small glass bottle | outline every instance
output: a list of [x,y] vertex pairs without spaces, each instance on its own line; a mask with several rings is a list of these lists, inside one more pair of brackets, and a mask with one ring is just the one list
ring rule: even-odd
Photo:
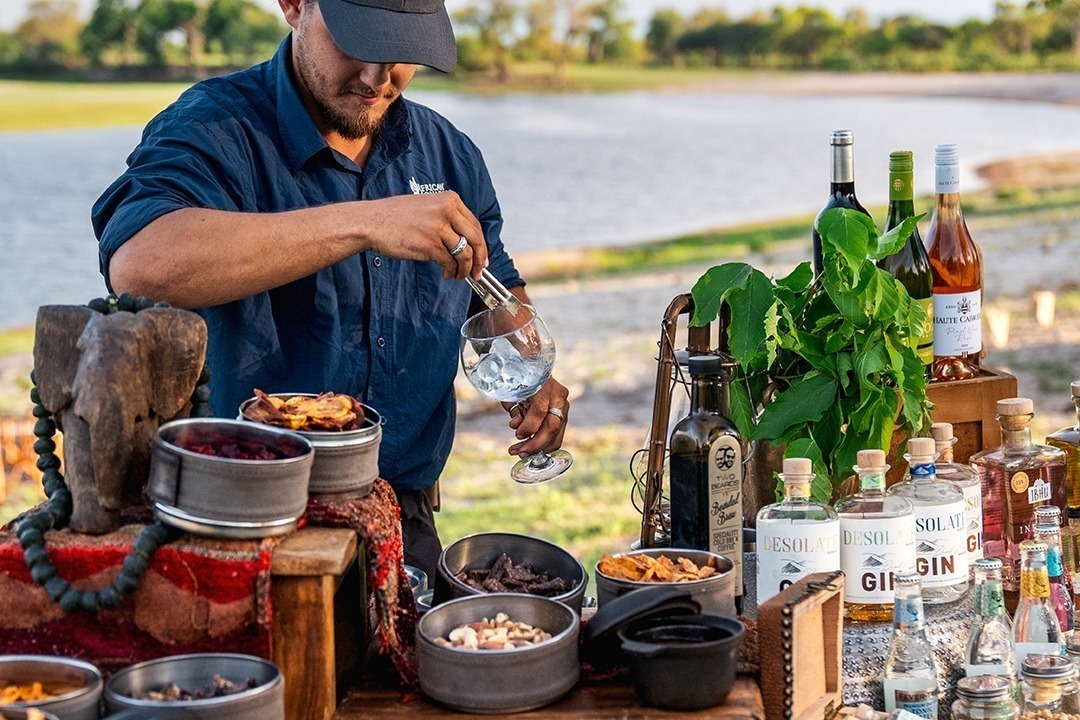
[[1065,485],[1065,458],[1062,450],[1032,443],[1030,425],[1033,415],[1033,402],[1026,398],[1010,398],[997,401],[997,416],[1001,425],[1003,442],[1002,447],[983,451],[971,457],[970,462],[979,472],[983,482],[984,524],[984,556],[998,556],[990,544],[986,522],[988,506],[997,502],[996,497],[1005,497],[1003,530],[1004,544],[1002,557],[1004,566],[1003,575],[1007,604],[1011,604],[1018,589],[1020,559],[1018,544],[1032,535],[1034,510],[1039,505],[1055,504],[1063,513],[1067,512],[1067,489]]
[[1050,602],[1050,590],[1046,564],[1047,545],[1041,541],[1025,540],[1020,545],[1022,564],[1019,602],[1013,621],[1012,634],[1016,657],[1016,667],[1022,667],[1023,660],[1029,655],[1062,654],[1064,640],[1056,614]]
[[920,588],[920,576],[915,573],[903,573],[896,576],[893,638],[882,676],[886,711],[892,713],[901,708],[921,718],[937,718],[939,689],[937,667],[932,648],[926,636],[923,606]]
[[839,530],[839,517],[831,506],[811,500],[811,483],[814,477],[812,461],[806,458],[784,458],[783,465],[784,500],[762,508],[756,517],[757,545],[757,589],[759,605],[806,575],[840,569]]
[[931,430],[938,456],[935,465],[936,474],[939,479],[953,482],[963,493],[965,501],[965,514],[967,529],[966,545],[968,552],[969,570],[973,570],[975,561],[983,556],[982,547],[983,537],[982,494],[981,480],[977,471],[969,465],[953,462],[953,447],[956,443],[952,423],[932,423]]
[[954,483],[937,479],[935,466],[936,450],[935,441],[930,438],[911,438],[908,442],[908,453],[904,456],[909,464],[909,472],[904,479],[891,487],[888,493],[909,499],[914,507],[916,523],[917,569],[923,580],[923,599],[928,604],[956,602],[966,594],[969,584],[965,499],[963,493]]
[[841,568],[846,576],[844,603],[844,616],[852,620],[883,622],[890,620],[894,613],[894,579],[897,572],[914,572],[916,560],[915,521],[913,506],[906,498],[887,494],[885,475],[888,469],[885,453],[878,449],[860,450],[857,455],[858,464],[854,469],[860,479],[860,491],[838,501],[835,508],[840,520],[840,535]]
[[1017,720],[1020,716],[1020,706],[1012,699],[1013,683],[1009,677],[989,676],[971,676],[960,679],[957,684],[957,699],[952,706],[952,720]]
[[1038,717],[1058,717],[1057,713],[1064,713],[1071,718],[1080,712],[1080,696],[1078,696],[1077,670],[1071,660],[1056,654],[1029,655],[1021,666],[1021,693],[1023,701],[1023,712],[1028,713],[1041,713]]
[[676,425],[670,439],[671,547],[704,550],[728,556],[734,564],[736,606],[740,611],[743,592],[742,569],[742,518],[743,444],[737,428],[730,419],[729,384],[727,373],[731,363],[717,355],[699,355],[690,358],[688,362],[692,382],[691,395],[691,412]]
[[1066,427],[1046,437],[1046,444],[1061,450],[1066,454],[1068,498],[1068,508],[1073,509],[1080,509],[1080,379],[1071,383],[1071,395],[1076,411],[1077,421],[1076,425]]
[[1067,635],[1072,633],[1074,626],[1074,606],[1071,580],[1063,565],[1060,529],[1060,512],[1055,505],[1036,507],[1034,538],[1047,544],[1047,565],[1051,604],[1058,618],[1062,631]]
[[976,560],[975,566],[974,619],[970,628],[965,650],[964,671],[967,677],[986,675],[1003,675],[1011,679],[1015,677],[1015,651],[1013,646],[1012,631],[1005,609],[1001,578],[1001,560],[994,558]]

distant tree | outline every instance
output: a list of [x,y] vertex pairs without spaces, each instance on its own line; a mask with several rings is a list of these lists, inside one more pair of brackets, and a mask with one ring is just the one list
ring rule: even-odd
[[638,56],[638,43],[633,37],[633,21],[624,15],[625,10],[622,0],[599,0],[590,8],[590,15],[587,48],[587,57],[590,62],[601,62],[605,60],[626,60]]
[[559,48],[555,39],[556,31],[556,6],[549,0],[533,0],[523,10],[525,33],[518,41],[514,49],[518,58],[525,60],[535,60],[553,62],[557,59]]
[[799,7],[791,11],[779,7],[773,11],[773,22],[780,50],[798,60],[798,65],[802,67],[813,67],[816,58],[827,46],[830,42],[841,36],[841,29],[835,17],[827,11],[819,8]]
[[897,26],[896,35],[899,43],[909,49],[927,51],[934,51],[941,50],[951,38],[951,29],[941,25],[931,23],[920,17],[905,14],[896,17],[893,21]]
[[23,51],[21,44],[16,38],[13,32],[8,32],[0,31],[0,66],[9,66],[17,63],[22,55]]
[[79,6],[77,0],[34,0],[29,7],[27,16],[14,30],[14,38],[21,47],[24,60],[34,67],[45,69],[67,68],[74,67],[80,60],[79,37],[83,24],[78,15]]
[[565,77],[569,63],[575,56],[575,50],[579,41],[587,36],[591,7],[587,0],[549,0],[556,9],[557,24],[561,31],[557,38],[558,51],[555,62],[556,76]]
[[137,30],[135,13],[125,0],[99,0],[88,22],[80,34],[80,43],[84,54],[93,64],[100,64],[107,52],[117,52],[123,60],[130,60],[131,54],[135,47]]
[[251,0],[210,0],[203,25],[203,33],[207,43],[224,53],[230,64],[237,65],[268,55],[288,31],[279,15],[265,10]]
[[509,0],[484,0],[483,5],[469,5],[455,13],[455,18],[460,25],[474,31],[478,45],[490,55],[497,80],[506,83],[510,74],[510,48],[515,44],[514,27],[519,9]]
[[1071,36],[1074,61],[1080,64],[1080,0],[1042,0],[1042,5],[1051,12],[1054,18],[1063,24]]
[[678,39],[683,31],[684,21],[681,15],[674,8],[663,8],[655,11],[651,17],[645,39],[646,48],[653,57],[660,61],[667,63],[673,62],[678,50],[677,45]]

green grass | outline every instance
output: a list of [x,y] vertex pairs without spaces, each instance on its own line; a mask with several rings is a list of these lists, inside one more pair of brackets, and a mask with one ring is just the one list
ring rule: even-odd
[[26,327],[6,330],[0,330],[0,357],[3,357],[32,350],[34,339],[34,327]]
[[0,81],[0,131],[52,129],[130,125],[143,125],[175,99],[189,85],[178,83],[148,84],[8,81]]

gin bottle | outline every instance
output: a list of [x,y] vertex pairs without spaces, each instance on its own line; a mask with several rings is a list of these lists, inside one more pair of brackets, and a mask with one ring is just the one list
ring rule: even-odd
[[931,432],[934,439],[937,456],[935,471],[939,479],[953,482],[963,493],[965,502],[966,546],[968,552],[969,572],[973,570],[975,561],[982,557],[983,529],[982,487],[978,472],[972,466],[953,462],[953,448],[956,442],[951,423],[932,423]]
[[[1064,514],[1067,510],[1067,491],[1065,483],[1065,456],[1061,450],[1032,443],[1030,425],[1033,415],[1033,402],[1026,398],[1010,398],[997,401],[997,417],[1001,425],[1003,442],[1000,448],[983,451],[971,457],[971,463],[979,472],[984,486],[984,520],[991,493],[1005,496],[1003,566],[1003,580],[1008,603],[1018,590],[1020,558],[1019,543],[1032,535],[1035,508],[1042,505],[1055,504]],[[984,541],[984,555],[992,556],[990,544]]]
[[833,507],[811,500],[811,483],[814,477],[811,460],[804,458],[784,458],[783,465],[784,498],[780,503],[769,505],[761,509],[756,517],[757,539],[757,582],[758,604],[762,603],[805,576],[813,573],[840,570],[839,531],[839,518]]
[[975,616],[970,629],[966,644],[964,666],[965,675],[969,677],[984,675],[1002,675],[1015,678],[1015,652],[1012,639],[1012,632],[1005,608],[1001,576],[1002,564],[998,558],[988,558],[975,561],[975,586],[973,608]]
[[885,475],[888,469],[883,450],[860,450],[857,455],[858,465],[854,468],[860,479],[860,491],[837,502],[836,511],[839,516],[841,540],[840,550],[841,569],[846,574],[844,616],[853,620],[884,622],[892,618],[894,610],[894,578],[897,573],[914,571],[916,562],[915,521],[912,503],[904,497],[886,494]]
[[1016,654],[1015,665],[1018,669],[1027,655],[1062,654],[1064,640],[1058,620],[1050,601],[1050,588],[1046,562],[1047,544],[1036,540],[1025,540],[1018,545],[1021,559],[1020,598],[1013,621],[1012,634]]
[[731,558],[734,564],[736,606],[740,609],[743,591],[742,570],[742,512],[743,452],[741,439],[735,424],[730,419],[729,389],[724,359],[714,354],[690,357],[688,364],[692,380],[690,413],[676,424],[670,437],[671,543],[673,548],[707,550]]
[[913,504],[916,523],[917,560],[916,567],[923,580],[923,597],[925,602],[937,604],[953,602],[962,598],[969,588],[965,499],[963,493],[955,484],[937,478],[935,465],[936,449],[933,438],[911,438],[908,442],[908,452],[905,457],[909,464],[909,471],[904,480],[892,486],[888,493],[908,498]]
[[922,596],[920,592],[920,578],[918,574],[897,574],[894,610],[894,629],[892,641],[882,677],[886,712],[893,713],[899,708],[922,718],[937,718],[938,692],[938,673],[932,649],[926,635]]
[[1074,629],[1074,606],[1071,580],[1063,564],[1060,527],[1060,511],[1053,505],[1036,508],[1034,538],[1047,544],[1047,568],[1050,587],[1050,600],[1058,619],[1063,633],[1069,635]]
[[1071,383],[1071,393],[1077,416],[1077,424],[1066,428],[1047,436],[1046,440],[1047,444],[1063,451],[1066,455],[1068,499],[1068,508],[1073,509],[1080,509],[1080,380]]

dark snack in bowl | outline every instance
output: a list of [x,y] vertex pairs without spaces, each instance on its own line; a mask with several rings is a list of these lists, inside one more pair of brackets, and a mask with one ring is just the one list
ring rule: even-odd
[[134,699],[164,702],[191,701],[236,694],[253,688],[258,685],[258,681],[252,677],[248,677],[241,683],[235,683],[216,673],[211,679],[209,686],[200,689],[193,692],[180,687],[173,683],[168,683],[159,690],[144,692],[132,692],[128,696]]
[[551,639],[551,634],[525,623],[510,620],[508,614],[499,612],[492,621],[485,617],[482,621],[458,626],[449,633],[448,638],[435,638],[435,644],[469,650],[511,650],[541,643]]
[[180,434],[173,443],[182,449],[209,456],[241,460],[275,460],[293,457],[292,453],[270,444],[252,440],[239,440],[224,434],[196,437]]
[[256,400],[244,409],[244,416],[253,421],[301,431],[348,431],[362,428],[364,419],[364,409],[356,399],[348,395],[326,392],[315,397],[297,396],[286,399],[270,396],[256,388],[254,392]]
[[553,597],[567,592],[571,589],[568,583],[561,577],[550,577],[547,572],[537,573],[527,561],[517,566],[504,552],[489,569],[464,570],[455,576],[473,588],[486,592],[510,592]]

